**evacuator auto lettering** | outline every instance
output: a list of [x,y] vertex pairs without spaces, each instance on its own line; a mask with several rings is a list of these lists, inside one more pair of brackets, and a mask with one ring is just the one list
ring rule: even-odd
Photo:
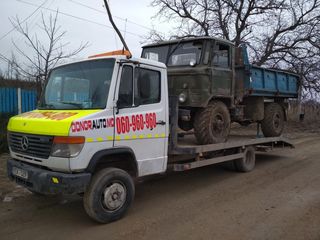
[[72,122],[71,127],[71,131],[74,132],[89,131],[87,130],[101,129],[110,127],[114,127],[114,119],[112,118],[108,119],[104,118],[100,118],[102,119],[86,120],[80,121],[76,121]]

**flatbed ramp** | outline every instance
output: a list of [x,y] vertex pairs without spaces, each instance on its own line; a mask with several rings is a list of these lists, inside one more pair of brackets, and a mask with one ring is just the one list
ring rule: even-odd
[[228,141],[223,143],[204,145],[197,145],[193,136],[187,136],[177,137],[174,143],[173,141],[168,155],[173,159],[177,156],[182,155],[192,155],[193,159],[189,159],[179,162],[174,162],[169,165],[171,170],[176,171],[183,171],[218,163],[228,162],[234,165],[235,169],[244,172],[251,171],[255,164],[255,151],[263,152],[270,151],[276,148],[294,148],[294,145],[287,139],[283,137],[264,137],[258,138],[250,136],[236,135],[230,136]]

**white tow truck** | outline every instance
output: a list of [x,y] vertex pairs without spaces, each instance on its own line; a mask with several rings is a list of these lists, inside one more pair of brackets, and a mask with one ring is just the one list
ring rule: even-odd
[[65,193],[70,194],[84,194],[83,200],[85,209],[89,216],[101,223],[114,221],[124,216],[133,201],[135,193],[135,179],[168,171],[182,171],[217,163],[227,162],[236,170],[244,172],[251,171],[255,165],[255,151],[264,151],[277,147],[293,146],[289,141],[281,137],[269,138],[260,138],[239,136],[235,138],[231,136],[227,142],[208,145],[197,145],[192,136],[178,130],[178,111],[179,99],[175,96],[168,96],[168,88],[166,66],[159,62],[138,58],[127,58],[125,50],[115,55],[103,54],[89,59],[60,66],[52,70],[37,109],[11,118],[8,125],[8,140],[11,156],[7,164],[9,178],[33,192],[43,194]]

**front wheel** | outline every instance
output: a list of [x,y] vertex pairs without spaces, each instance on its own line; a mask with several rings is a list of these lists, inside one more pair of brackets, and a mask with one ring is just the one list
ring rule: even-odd
[[224,142],[226,141],[230,131],[230,121],[231,123],[229,111],[226,105],[222,102],[218,101],[215,101],[210,103],[207,107],[197,112],[194,123],[195,136],[199,144],[211,144]]
[[114,168],[107,168],[98,172],[93,178],[89,186],[84,195],[84,207],[88,215],[97,222],[104,223],[115,221],[123,217],[126,213],[134,199],[135,190],[133,181],[130,175],[126,172],[120,169]]

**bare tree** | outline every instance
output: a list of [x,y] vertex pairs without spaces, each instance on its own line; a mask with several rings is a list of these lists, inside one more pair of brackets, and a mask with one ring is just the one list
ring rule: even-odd
[[252,62],[257,65],[266,65],[270,67],[291,69],[304,77],[303,86],[308,89],[319,93],[319,82],[320,74],[317,70],[319,66],[320,0],[153,0],[151,5],[160,8],[157,17],[170,21],[173,21],[178,24],[170,35],[175,37],[196,36],[217,36],[234,42],[237,47],[244,42],[248,45]]
[[13,55],[11,62],[17,75],[22,76],[26,79],[37,81],[38,90],[38,94],[40,94],[42,90],[44,82],[48,76],[50,70],[56,66],[60,62],[76,55],[89,45],[87,43],[81,44],[75,49],[67,51],[66,49],[70,44],[70,42],[63,42],[66,32],[61,29],[57,22],[58,18],[58,10],[55,15],[50,15],[47,21],[42,13],[40,29],[42,30],[41,37],[46,37],[46,40],[40,40],[37,34],[32,35],[27,24],[23,24],[18,17],[11,21],[11,22],[17,31],[22,34],[26,46],[33,51],[32,55],[27,54],[14,40],[13,44],[19,56],[20,62],[17,61],[17,57]]

